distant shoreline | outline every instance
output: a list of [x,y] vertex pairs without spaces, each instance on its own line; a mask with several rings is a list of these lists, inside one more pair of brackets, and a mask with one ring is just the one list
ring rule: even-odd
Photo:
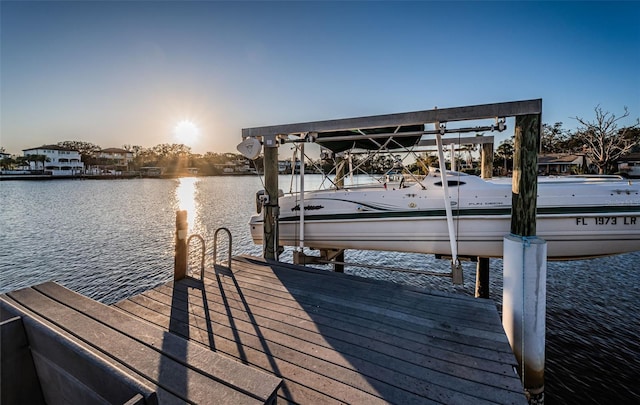
[[166,179],[188,177],[205,177],[228,176],[245,176],[254,175],[257,173],[229,173],[205,175],[197,174],[197,175],[185,173],[186,174],[178,174],[146,175],[134,174],[112,175],[55,175],[33,174],[0,174],[0,181],[16,181],[23,180],[36,181],[59,180],[121,180],[143,178],[153,178]]

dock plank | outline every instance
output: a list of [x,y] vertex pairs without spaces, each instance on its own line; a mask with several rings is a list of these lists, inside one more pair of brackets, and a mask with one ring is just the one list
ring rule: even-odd
[[203,281],[188,278],[175,283],[167,284],[115,304],[119,309],[207,347],[282,378],[283,384],[278,392],[280,403],[526,403],[521,384],[513,368],[516,363],[505,336],[494,304],[490,301],[436,292],[291,265],[264,262],[260,259],[242,257],[232,260],[232,271],[220,266],[205,272]]
[[[223,403],[240,403],[249,404],[267,402],[281,380],[257,370],[252,370],[230,359],[222,357],[156,327],[140,328],[140,320],[132,318],[114,308],[110,308],[51,283],[7,293],[8,297],[52,323],[104,355],[126,365],[134,372],[174,395],[200,403],[207,403],[213,398]],[[127,331],[123,334],[119,329]]]
[[[346,286],[331,286],[327,288],[313,283],[313,276],[305,282],[304,275],[292,270],[279,272],[280,277],[286,277],[287,288],[285,294],[298,300],[302,298],[313,297],[321,301],[338,304],[344,307],[352,307],[357,304],[359,311],[377,312],[375,316],[382,315],[403,320],[408,320],[412,323],[427,319],[431,321],[430,328],[443,328],[449,331],[453,328],[459,327],[458,334],[470,334],[475,337],[481,337],[504,343],[506,339],[501,326],[496,328],[497,313],[492,314],[486,310],[492,311],[495,307],[485,306],[481,312],[475,303],[467,301],[457,302],[451,298],[435,297],[428,294],[420,294],[414,293],[410,300],[404,306],[397,297],[396,288],[390,288],[390,292],[380,289],[370,289],[368,294],[363,295],[358,292],[358,286],[353,286],[346,282]],[[276,279],[269,286],[269,290],[275,290],[282,285],[282,280]],[[255,288],[266,285],[268,281],[261,279],[255,283]],[[313,291],[306,288],[309,283],[314,284]],[[453,323],[458,323],[464,325],[464,329],[459,326]],[[240,275],[235,278],[240,279]]]
[[[466,366],[492,371],[499,367],[503,368],[502,374],[513,374],[513,369],[491,359],[487,360],[495,352],[487,352],[475,359],[470,356],[462,356],[453,351],[430,347],[422,342],[411,347],[415,350],[408,350],[403,347],[398,347],[397,340],[403,336],[387,335],[375,336],[376,332],[368,327],[371,323],[362,322],[355,325],[336,318],[330,318],[315,312],[313,319],[305,315],[305,311],[301,309],[290,309],[280,300],[273,306],[264,305],[267,301],[260,296],[252,297],[245,294],[245,298],[250,305],[252,313],[258,322],[265,327],[294,335],[310,343],[327,347],[332,347],[333,341],[342,342],[353,345],[353,351],[364,349],[378,353],[383,353],[409,361],[420,362],[423,357],[425,363],[432,359],[456,363]],[[242,304],[238,301],[225,301],[215,293],[208,293],[209,310],[213,312],[224,312],[226,304],[240,312]],[[235,319],[241,319],[246,322],[251,322],[251,318],[242,312],[234,314]],[[155,289],[156,292],[168,293],[169,286],[163,286]],[[482,366],[494,363],[494,368]],[[147,295],[152,297],[153,292]],[[511,359],[505,355],[506,360]],[[193,299],[199,298],[194,295]],[[442,364],[446,369],[447,365]]]
[[[380,398],[358,392],[351,392],[349,386],[338,383],[307,369],[301,365],[289,362],[272,355],[272,353],[261,348],[256,349],[244,343],[242,334],[229,333],[223,329],[216,329],[214,350],[236,358],[244,363],[272,372],[283,379],[283,384],[278,393],[279,397],[278,404],[282,399],[293,403],[308,404],[337,403],[369,403],[373,404],[384,403]],[[172,324],[172,332],[208,346],[208,340],[201,337],[202,328],[193,323],[173,319],[166,312],[166,307],[152,299],[142,296],[137,296],[113,305],[131,314],[151,321],[168,330]],[[326,390],[330,386],[332,390]]]
[[84,314],[140,342],[162,349],[163,354],[172,358],[176,361],[196,368],[207,373],[210,377],[224,385],[231,387],[267,403],[273,391],[273,387],[278,385],[278,380],[269,374],[256,371],[248,374],[246,368],[239,363],[226,357],[220,356],[211,356],[210,351],[199,346],[185,346],[184,342],[175,335],[169,334],[158,328],[141,328],[137,320],[119,311],[109,312],[104,311],[103,305],[79,294],[73,293],[54,283],[46,283],[33,288],[56,301],[75,308],[82,308]]
[[[378,379],[418,395],[423,395],[424,379],[429,380],[429,386],[432,395],[439,390],[443,391],[441,399],[452,400],[451,396],[459,397],[458,388],[473,385],[474,373],[477,379],[487,375],[466,367],[467,374],[463,380],[453,374],[461,370],[442,361],[430,368],[415,365],[360,346],[339,341],[335,341],[333,346],[329,344],[318,344],[313,340],[323,340],[313,336],[310,340],[301,339],[299,331],[290,328],[288,332],[284,324],[269,325],[267,320],[253,314],[251,318],[245,316],[242,309],[227,305],[237,330],[250,335],[254,332],[254,321],[260,325],[260,337],[268,342],[279,342],[270,344],[273,356],[281,356],[291,362],[292,353],[298,361],[310,369],[316,369],[326,376],[349,381],[364,391],[369,389],[368,381],[362,380],[362,375]],[[209,316],[207,321],[221,325],[225,323],[226,316],[216,311],[224,311],[224,305],[213,305],[209,297],[210,315],[203,314],[202,309],[195,296],[197,302],[182,302],[182,309],[190,317],[194,315],[202,318]],[[169,294],[163,297],[156,291],[146,295],[167,305],[173,300]],[[484,390],[491,391],[486,385],[489,381],[466,388],[479,391],[480,396]],[[243,343],[257,347],[258,342],[243,339]],[[449,370],[450,374],[446,374],[438,370],[438,366]],[[362,357],[355,356],[355,352],[360,352]],[[366,339],[362,339],[359,343],[366,344]],[[179,304],[173,301],[174,308]],[[495,380],[496,384],[503,379]],[[250,304],[253,313],[254,306]],[[335,350],[339,345],[340,351]],[[376,390],[382,389],[378,385]],[[448,392],[447,388],[455,392]]]

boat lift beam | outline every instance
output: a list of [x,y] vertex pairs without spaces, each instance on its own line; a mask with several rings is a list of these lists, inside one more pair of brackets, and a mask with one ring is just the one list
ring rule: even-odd
[[[378,139],[410,137],[414,137],[420,135],[430,135],[441,134],[462,133],[492,131],[497,131],[501,132],[506,129],[506,126],[501,126],[500,129],[496,126],[482,126],[463,128],[449,129],[445,129],[443,133],[433,130],[416,131],[370,134],[365,134],[361,132],[357,134],[341,136],[332,136],[331,141],[350,141],[364,139]],[[491,143],[494,137],[490,136],[485,138],[491,138],[491,142],[488,140],[481,140],[484,136],[466,137],[460,140],[465,142],[460,142],[455,138],[456,143],[462,144],[467,143]],[[304,137],[299,138],[282,138],[281,143],[299,143],[310,142]],[[421,146],[432,146],[431,140],[422,140],[416,145]],[[454,138],[448,138],[446,144],[454,143]],[[317,134],[310,133],[314,138]]]
[[542,99],[532,99],[530,100],[517,101],[448,108],[435,108],[430,110],[350,118],[328,120],[248,128],[242,128],[242,138],[312,133],[331,132],[350,130],[390,127],[451,122],[480,120],[503,117],[511,117],[542,113]]

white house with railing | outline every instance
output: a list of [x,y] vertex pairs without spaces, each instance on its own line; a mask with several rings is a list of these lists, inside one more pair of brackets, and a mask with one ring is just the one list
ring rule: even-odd
[[79,151],[70,149],[56,145],[44,145],[39,147],[24,149],[23,152],[24,156],[28,156],[33,159],[28,162],[30,170],[34,170],[48,172],[55,176],[74,175],[81,174],[84,168],[84,164],[81,160],[81,156]]
[[97,173],[121,174],[124,172],[129,170],[129,165],[133,158],[133,152],[118,148],[105,148],[96,153],[98,164],[96,168],[98,171]]

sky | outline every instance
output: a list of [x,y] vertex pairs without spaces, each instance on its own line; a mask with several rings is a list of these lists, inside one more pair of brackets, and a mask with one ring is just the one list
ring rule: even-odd
[[592,121],[596,105],[619,116],[627,106],[631,115],[620,124],[631,125],[640,114],[640,2],[483,2],[388,1],[380,2],[64,1],[0,1],[0,144],[8,153],[21,154],[23,149],[70,140],[90,142],[104,148],[138,145],[148,148],[162,143],[188,143],[194,153],[235,152],[243,128],[301,122],[542,98],[544,123],[562,122],[565,129],[577,128],[576,116]]

